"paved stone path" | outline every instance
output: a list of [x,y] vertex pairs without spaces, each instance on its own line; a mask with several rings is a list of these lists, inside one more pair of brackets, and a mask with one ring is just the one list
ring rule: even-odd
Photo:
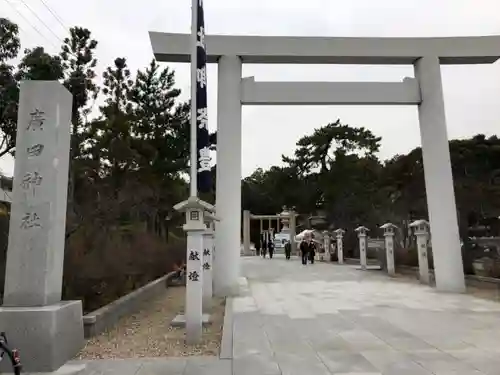
[[282,255],[271,260],[254,257],[242,258],[241,295],[233,300],[233,361],[214,358],[110,360],[91,361],[82,375],[278,375],[500,375],[500,304],[466,295],[441,294],[431,288],[386,277],[379,271],[362,271],[353,266],[318,263],[304,266],[295,258],[287,262]]
[[234,325],[233,374],[292,375],[366,374],[377,375],[461,375],[500,374],[500,304],[470,296],[439,293],[429,287],[392,280],[379,272],[363,272],[353,267],[319,263],[303,266],[295,259],[288,261],[279,257],[274,259],[247,258],[243,259],[243,274],[248,278],[242,280],[243,295],[234,300]]

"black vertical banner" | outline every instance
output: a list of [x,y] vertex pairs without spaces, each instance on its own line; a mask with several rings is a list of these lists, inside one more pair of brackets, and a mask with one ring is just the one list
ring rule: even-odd
[[212,190],[211,167],[210,144],[208,125],[207,92],[206,46],[205,41],[204,13],[203,4],[203,0],[197,0],[197,62],[196,67],[197,71],[196,103],[197,125],[197,169],[198,175],[197,180],[199,192],[208,192]]

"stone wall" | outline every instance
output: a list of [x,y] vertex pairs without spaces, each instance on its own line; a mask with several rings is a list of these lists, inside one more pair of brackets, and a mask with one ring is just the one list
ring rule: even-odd
[[111,303],[83,316],[84,330],[85,338],[89,338],[97,335],[111,328],[123,317],[134,313],[140,310],[143,305],[161,295],[170,284],[175,272],[172,272],[126,295]]

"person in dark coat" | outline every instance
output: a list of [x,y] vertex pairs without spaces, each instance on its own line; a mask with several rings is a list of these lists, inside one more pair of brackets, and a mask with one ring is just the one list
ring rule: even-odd
[[316,247],[315,243],[311,240],[308,245],[309,251],[309,259],[311,264],[314,264],[315,255],[316,251]]
[[291,251],[291,244],[289,240],[285,245],[284,247],[286,259],[288,260],[290,259]]
[[299,247],[301,252],[302,264],[305,265],[307,264],[307,259],[309,252],[309,246],[308,242],[304,239],[303,239],[300,244]]
[[274,242],[270,241],[268,245],[269,255],[271,260],[273,258],[274,250]]
[[262,246],[262,254],[263,258],[266,258],[267,248],[267,241],[264,240]]
[[255,245],[256,255],[259,256],[260,254],[261,246],[261,242],[259,241],[261,240],[257,241]]

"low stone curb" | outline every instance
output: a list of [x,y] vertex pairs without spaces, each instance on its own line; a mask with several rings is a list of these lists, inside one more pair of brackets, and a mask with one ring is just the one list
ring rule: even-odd
[[57,370],[52,372],[31,372],[26,375],[75,375],[82,374],[86,371],[87,367],[86,364],[65,364]]
[[84,337],[88,339],[97,335],[114,326],[122,317],[133,314],[139,310],[143,304],[159,296],[169,285],[171,280],[176,273],[175,271],[169,273],[118,299],[109,304],[102,307],[83,316],[84,333]]
[[234,327],[233,320],[233,297],[227,297],[226,300],[224,318],[223,328],[222,335],[219,358],[222,359],[233,359],[233,331]]
[[487,277],[474,275],[465,275],[466,280],[476,282],[482,283],[486,283],[495,284],[500,288],[500,279],[498,278]]
[[[474,275],[465,275],[465,279],[467,284],[472,286],[473,285],[484,285],[491,284],[496,286],[500,290],[500,279],[498,278],[487,277]],[[403,271],[403,273],[414,274],[418,277],[418,273],[419,271],[418,267],[414,267],[401,265],[396,267],[396,271]],[[434,270],[430,269],[429,273],[432,282],[435,282]]]

